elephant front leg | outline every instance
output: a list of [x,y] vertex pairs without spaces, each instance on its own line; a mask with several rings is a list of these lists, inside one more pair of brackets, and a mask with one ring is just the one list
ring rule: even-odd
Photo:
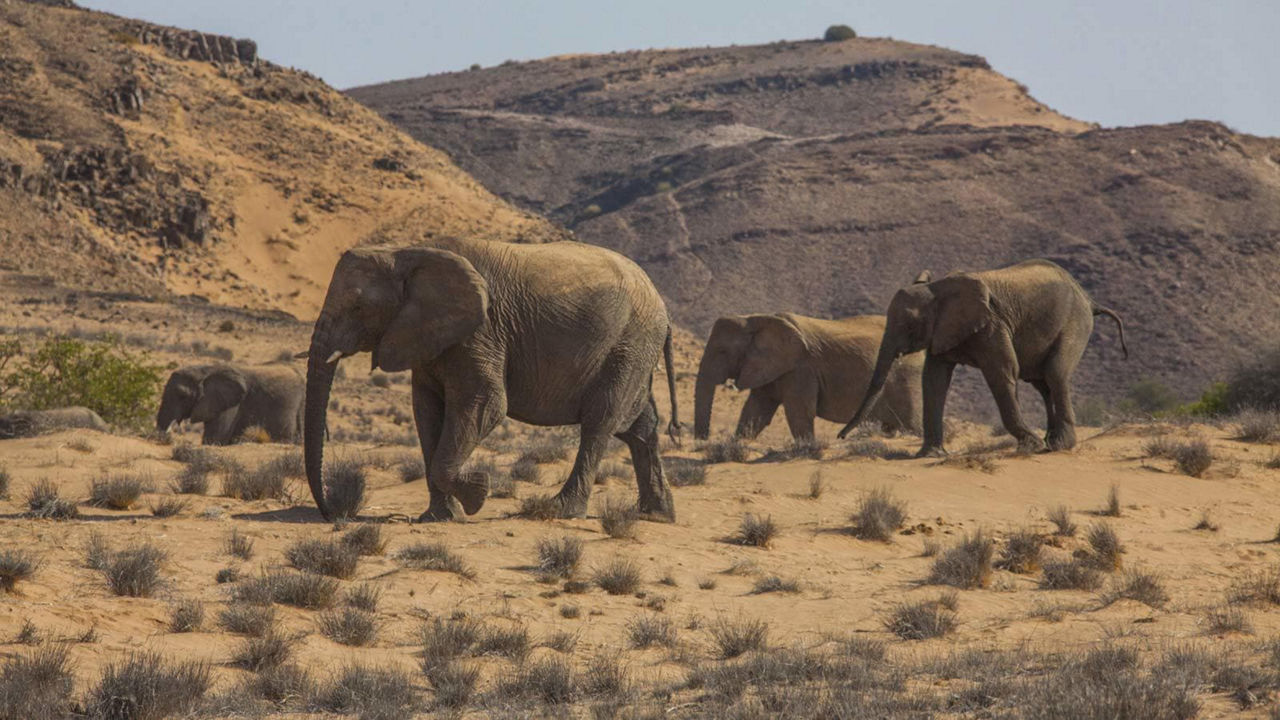
[[751,390],[741,411],[735,435],[744,439],[751,440],[757,437],[771,422],[780,403],[773,396],[770,385]]
[[589,427],[584,424],[581,428],[580,442],[574,465],[568,478],[555,498],[560,506],[560,516],[566,518],[582,518],[586,516],[593,480],[600,462],[607,450],[609,434],[598,426]]
[[651,395],[640,415],[628,429],[615,435],[627,444],[631,453],[639,490],[639,500],[637,508],[643,518],[661,522],[675,522],[674,498],[665,480],[659,452],[658,415],[654,401]]
[[946,454],[944,446],[944,413],[946,398],[953,375],[955,364],[938,358],[929,354],[925,360],[922,377],[923,415],[923,444],[916,457],[938,457]]
[[800,372],[794,372],[782,388],[784,413],[794,442],[801,443],[813,442],[814,436],[814,425],[818,402],[818,389],[816,379]]
[[1017,441],[1020,452],[1038,452],[1045,449],[1044,442],[1025,424],[1017,398],[1017,370],[1016,357],[1013,353],[1012,346],[1006,339],[1007,346],[1005,356],[983,366],[981,370],[997,404],[1004,427]]
[[413,408],[416,427],[422,453],[430,501],[428,509],[419,517],[419,522],[432,522],[449,521],[455,519],[456,515],[451,497],[439,486],[430,470],[441,436],[445,407],[442,399],[419,382],[414,382],[413,387]]
[[[480,473],[463,473],[463,469],[478,444],[505,416],[505,397],[499,392],[466,394],[465,399],[446,396],[439,441],[428,466],[429,484],[434,483],[439,493],[449,496],[459,502],[466,515],[473,515],[483,507],[488,491],[488,478]],[[433,493],[433,508],[441,506]]]

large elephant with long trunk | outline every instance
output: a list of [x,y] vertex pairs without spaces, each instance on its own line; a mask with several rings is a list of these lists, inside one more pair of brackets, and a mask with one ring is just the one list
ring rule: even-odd
[[579,424],[581,439],[573,469],[556,498],[563,516],[584,517],[595,472],[612,435],[629,446],[639,487],[638,511],[649,519],[674,520],[673,500],[658,455],[658,414],[651,387],[655,366],[665,354],[673,431],[678,428],[668,313],[653,284],[638,266],[613,251],[574,242],[523,245],[450,238],[411,248],[364,247],[345,252],[338,262],[313,333],[309,352],[305,422],[305,465],[311,492],[323,516],[330,518],[322,480],[325,417],[337,361],[357,353],[371,352],[373,367],[390,372],[411,371],[412,404],[427,473],[430,502],[420,521],[453,519],[452,497],[468,515],[479,511],[487,495],[486,477],[477,473],[462,476],[462,467],[480,441],[505,417],[540,426]]
[[[1117,322],[1121,347],[1128,358],[1121,317],[1113,311],[1097,304],[1063,268],[1047,260],[1032,260],[996,270],[952,274],[935,281],[927,270],[893,297],[872,380],[861,405],[840,434],[842,438],[874,409],[897,357],[925,349],[923,374],[924,438],[919,455],[943,455],[943,411],[954,368],[958,363],[980,369],[997,403],[1004,427],[1025,451],[1070,449],[1076,444],[1075,417],[1069,384],[1091,336],[1095,315],[1107,315]],[[1017,380],[1029,382],[1042,395],[1047,413],[1047,432],[1043,442],[1024,422],[1017,398]]]
[[[740,414],[735,435],[749,439],[757,436],[770,422],[781,404],[793,439],[813,439],[815,417],[834,422],[844,422],[857,407],[869,384],[885,322],[885,316],[858,316],[834,320],[812,318],[790,313],[724,316],[714,323],[700,362],[695,389],[695,438],[708,438],[715,389],[729,380],[749,393]],[[919,432],[921,408],[920,377],[923,353],[915,353],[896,365],[886,383],[883,402],[878,403],[871,415],[886,430]]]
[[188,421],[203,423],[202,442],[206,445],[226,445],[234,442],[250,427],[262,428],[273,441],[295,443],[301,440],[304,382],[298,371],[292,367],[277,365],[249,367],[225,364],[185,366],[174,371],[166,383],[156,417],[156,429],[165,433],[174,423]]

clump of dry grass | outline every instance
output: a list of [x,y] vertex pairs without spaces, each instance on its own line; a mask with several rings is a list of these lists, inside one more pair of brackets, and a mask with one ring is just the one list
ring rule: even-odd
[[675,627],[670,619],[664,616],[652,613],[635,615],[626,625],[628,640],[632,648],[639,649],[644,649],[656,646],[672,647],[676,644],[677,632]]
[[533,459],[521,457],[514,462],[510,467],[508,473],[509,478],[515,482],[523,482],[535,484],[539,482],[541,474],[541,469]]
[[1051,590],[1096,590],[1102,585],[1103,579],[1101,574],[1091,563],[1076,559],[1066,561],[1052,561],[1044,563],[1040,587]]
[[706,485],[707,469],[705,464],[698,462],[684,462],[675,465],[670,468],[668,480],[669,484],[674,487],[683,487]]
[[1267,570],[1249,574],[1233,583],[1229,589],[1227,595],[1228,602],[1233,604],[1280,605],[1280,569],[1272,568]]
[[165,552],[153,546],[144,544],[118,552],[113,554],[103,570],[111,590],[115,595],[130,597],[151,597],[162,582],[159,573],[161,566],[167,557]]
[[475,571],[458,555],[442,543],[418,543],[404,547],[395,553],[392,558],[401,566],[414,569],[450,572],[469,580],[474,579],[476,575]]
[[738,544],[762,548],[768,548],[781,530],[772,520],[771,516],[761,516],[746,512],[743,517],[738,530],[731,540]]
[[724,438],[708,442],[702,448],[705,462],[709,464],[732,463],[740,463],[745,462],[748,456],[748,449],[745,443],[736,436],[729,436]]
[[558,539],[544,538],[539,540],[536,547],[538,556],[538,568],[540,573],[546,576],[558,578],[569,578],[574,574],[581,560],[583,545],[580,539],[570,536],[564,536]]
[[297,641],[294,637],[287,636],[275,628],[260,635],[245,637],[232,657],[232,664],[254,672],[280,667],[292,658]]
[[426,467],[423,459],[419,456],[406,455],[397,465],[397,471],[402,482],[407,483],[426,478]]
[[7,549],[0,552],[0,589],[7,593],[13,593],[19,582],[27,580],[34,575],[40,564],[38,559],[26,550],[16,549]]
[[471,649],[473,653],[479,656],[501,656],[520,662],[526,658],[532,649],[532,642],[527,627],[521,624],[508,626],[488,624],[480,626]]
[[1207,440],[1198,438],[1179,445],[1175,451],[1173,459],[1178,470],[1185,475],[1198,478],[1203,476],[1213,464],[1214,456],[1212,449]]
[[137,653],[107,665],[97,685],[89,691],[84,703],[85,715],[100,720],[149,720],[186,715],[196,707],[211,685],[210,666],[201,662],[174,662],[154,653]]
[[516,517],[532,520],[546,521],[559,518],[561,506],[554,496],[545,494],[536,494],[522,498],[519,509],[515,513]]
[[370,556],[381,555],[385,552],[386,540],[383,539],[380,525],[365,523],[354,527],[341,536],[340,543],[349,548],[361,556]]
[[175,497],[167,497],[152,503],[150,508],[153,516],[160,518],[167,518],[176,516],[186,510],[189,504],[186,500]]
[[1000,559],[996,562],[996,567],[1020,574],[1032,574],[1040,569],[1041,554],[1044,542],[1042,537],[1029,529],[1023,528],[1008,537],[1001,551]]
[[1122,563],[1122,555],[1125,551],[1124,546],[1111,526],[1103,521],[1092,525],[1089,529],[1087,537],[1092,553],[1091,557],[1095,565],[1100,569],[1108,571],[1119,569]]
[[616,461],[605,461],[600,464],[595,473],[593,484],[600,485],[607,484],[608,480],[612,478],[617,478],[625,481],[633,475],[631,467],[623,463]]
[[1203,530],[1211,532],[1217,532],[1220,528],[1212,519],[1208,509],[1202,511],[1200,518],[1196,525],[1191,529],[1196,530]]
[[339,519],[351,519],[356,517],[364,505],[367,480],[364,469],[359,462],[349,458],[328,463],[324,470],[324,494],[326,502],[334,516]]
[[861,498],[858,508],[852,517],[854,535],[861,539],[889,542],[895,532],[903,526],[907,515],[907,504],[897,499],[888,487],[880,487],[869,492]]
[[1169,595],[1160,577],[1153,572],[1145,570],[1129,570],[1124,576],[1113,588],[1106,593],[1102,599],[1104,604],[1111,604],[1121,599],[1135,600],[1153,608],[1161,608],[1169,601]]
[[731,659],[751,651],[764,650],[768,643],[769,627],[766,622],[756,619],[731,619],[720,616],[707,627],[721,659]]
[[808,491],[807,495],[809,499],[816,500],[820,499],[825,490],[825,483],[821,471],[815,471],[809,476],[808,487]]
[[1231,421],[1241,426],[1236,439],[1248,442],[1269,443],[1280,441],[1280,412],[1273,410],[1247,409],[1237,414]]
[[902,603],[895,606],[888,617],[884,621],[885,628],[902,639],[917,640],[941,637],[954,631],[957,624],[957,616],[953,609],[946,608],[945,603],[938,600]]
[[299,570],[342,579],[349,579],[354,576],[358,565],[359,556],[355,549],[348,545],[330,540],[303,539],[288,547],[285,552],[286,558],[291,565]]
[[619,495],[607,495],[600,505],[599,517],[602,528],[606,534],[615,539],[629,539],[635,537],[635,531],[639,516],[636,506],[627,499]]
[[527,461],[537,464],[549,464],[565,460],[569,453],[569,445],[563,438],[555,437],[548,437],[536,441],[522,451],[516,462]]
[[45,519],[73,519],[79,517],[79,512],[74,502],[61,498],[57,487],[47,479],[42,479],[32,484],[28,491],[26,502],[28,509],[27,515],[34,518]]
[[272,463],[266,463],[251,471],[238,464],[230,464],[223,479],[223,495],[245,501],[255,501],[268,499],[287,500],[290,496],[288,484],[289,478],[280,467]]
[[339,588],[338,582],[331,578],[307,572],[272,571],[263,575],[239,582],[232,595],[236,600],[256,604],[279,603],[307,609],[326,609],[332,606]]
[[1057,505],[1048,512],[1048,519],[1055,527],[1055,535],[1063,537],[1070,537],[1075,535],[1077,531],[1077,526],[1071,518],[1070,511],[1065,505]]
[[199,630],[203,623],[205,611],[203,603],[196,599],[188,598],[178,601],[171,609],[169,625],[169,631],[173,633],[185,633]]
[[1110,487],[1107,498],[1106,504],[1099,514],[1103,516],[1112,517],[1120,517],[1122,511],[1120,502],[1118,484],[1113,483]]
[[1250,634],[1254,632],[1253,625],[1248,615],[1243,609],[1230,605],[1226,605],[1221,607],[1210,609],[1206,617],[1207,633],[1222,635],[1230,633]]
[[750,594],[762,594],[775,592],[798,593],[801,591],[801,585],[796,579],[785,578],[775,575],[770,575],[759,578],[754,584]]
[[631,560],[621,557],[616,557],[608,563],[594,570],[592,580],[595,584],[610,595],[618,595],[631,594],[638,590],[642,581],[642,575],[639,567]]
[[274,606],[267,604],[253,604],[245,602],[231,602],[220,612],[217,623],[228,632],[252,636],[262,636],[275,626],[276,619]]
[[1178,446],[1178,444],[1168,435],[1161,434],[1148,440],[1143,444],[1142,449],[1144,456],[1149,458],[1172,459]]
[[41,718],[59,718],[69,716],[72,706],[72,695],[74,688],[74,675],[67,644],[42,646],[24,653],[9,656],[0,667],[0,717],[13,720]]
[[249,560],[253,556],[254,546],[253,539],[241,534],[234,527],[224,543],[224,549],[226,553],[244,560]]
[[339,670],[331,680],[316,691],[313,702],[321,709],[336,713],[355,715],[367,720],[388,720],[412,717],[418,701],[418,692],[408,674],[396,668],[361,665],[349,665]]
[[124,474],[102,476],[94,479],[91,483],[88,503],[93,506],[118,510],[129,510],[135,506],[143,493],[150,492],[151,482],[140,475]]
[[317,618],[317,624],[322,634],[337,643],[348,646],[363,647],[373,644],[377,635],[378,624],[374,613],[351,606],[343,608],[327,611]]
[[375,585],[366,583],[350,589],[344,594],[344,601],[347,606],[352,607],[372,613],[376,611],[381,598],[381,590]]
[[992,570],[992,560],[994,553],[994,543],[979,530],[972,535],[966,535],[959,544],[948,550],[935,560],[927,581],[931,584],[942,584],[964,589],[986,587],[990,581]]

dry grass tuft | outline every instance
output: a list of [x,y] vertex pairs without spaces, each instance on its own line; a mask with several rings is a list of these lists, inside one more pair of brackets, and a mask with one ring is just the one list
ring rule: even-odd
[[424,461],[421,457],[405,457],[397,466],[397,471],[402,482],[407,483],[423,479],[426,477],[426,469]]
[[339,609],[331,610],[321,614],[317,619],[317,625],[323,635],[342,645],[361,647],[372,645],[376,638],[378,627],[377,619],[372,612],[349,606]]
[[26,502],[28,509],[27,516],[42,519],[74,519],[79,517],[79,512],[75,503],[61,498],[57,487],[47,479],[38,480],[29,488]]
[[901,603],[895,606],[889,616],[884,622],[885,628],[902,639],[917,640],[941,637],[954,631],[957,623],[955,611],[946,607],[938,600]]
[[1229,605],[1210,609],[1206,617],[1206,631],[1211,634],[1223,635],[1231,633],[1246,634],[1252,634],[1254,630],[1252,622],[1246,612],[1241,608]]
[[280,667],[291,659],[296,645],[296,639],[285,635],[277,629],[272,628],[263,634],[244,638],[232,658],[232,664],[254,672]]
[[541,469],[534,460],[527,458],[520,458],[511,465],[508,472],[509,478],[514,482],[523,482],[536,484],[540,481]]
[[558,437],[551,437],[538,440],[524,450],[519,456],[516,462],[526,461],[536,464],[548,464],[562,461],[568,458],[570,448],[568,443],[563,439]]
[[672,647],[676,644],[677,632],[675,627],[670,619],[664,616],[652,613],[635,615],[626,625],[629,644],[633,649],[645,649],[656,646]]
[[364,506],[367,481],[365,471],[360,463],[352,459],[344,459],[328,463],[324,469],[324,494],[326,502],[334,516],[339,519],[354,519]]
[[756,619],[730,619],[721,617],[709,624],[708,631],[712,637],[720,659],[731,659],[751,651],[764,650],[768,643],[769,627],[766,622]]
[[226,553],[247,561],[253,557],[253,540],[246,536],[240,534],[234,528],[224,543],[224,549]]
[[360,665],[349,665],[340,670],[329,682],[317,690],[314,702],[321,709],[332,712],[359,716],[363,720],[396,720],[413,716],[419,693],[408,674],[397,668]]
[[564,536],[558,539],[544,538],[537,542],[538,566],[539,572],[546,576],[558,578],[568,578],[573,576],[581,560],[583,544],[580,539],[570,536]]
[[1236,439],[1248,442],[1267,443],[1274,443],[1280,440],[1280,412],[1272,410],[1246,409],[1237,414],[1231,421],[1237,424],[1241,427]]
[[632,594],[638,590],[642,582],[642,575],[639,567],[631,560],[621,557],[616,557],[608,563],[594,570],[592,577],[592,582],[609,594],[614,595]]
[[989,584],[992,572],[992,560],[994,553],[994,543],[979,530],[971,536],[967,535],[958,545],[948,550],[935,560],[927,580],[928,584],[942,584],[964,589],[971,589],[985,587]]
[[1266,570],[1249,574],[1233,583],[1227,593],[1227,601],[1233,604],[1280,605],[1280,569],[1276,568]]
[[401,549],[394,554],[393,559],[403,567],[415,569],[450,572],[469,580],[476,578],[476,573],[463,559],[442,543],[417,543]]
[[382,536],[381,525],[365,523],[357,526],[347,531],[340,539],[341,544],[351,549],[361,556],[369,556],[382,555],[385,551],[387,542]]
[[996,562],[996,567],[1020,574],[1030,574],[1039,570],[1043,545],[1043,538],[1029,529],[1025,528],[1009,536],[1001,551],[1000,559]]
[[104,574],[113,593],[118,596],[135,597],[151,597],[161,583],[159,571],[166,558],[165,552],[151,545],[141,545],[112,554],[103,569]]
[[705,462],[709,464],[732,463],[740,463],[745,462],[748,456],[748,449],[745,443],[739,438],[734,435],[717,440],[708,442],[702,448]]
[[1119,495],[1118,485],[1113,483],[1109,490],[1106,504],[1103,509],[1099,514],[1108,517],[1120,517],[1122,512]]
[[211,685],[210,666],[201,662],[174,662],[153,653],[137,653],[107,665],[97,685],[89,691],[84,703],[85,714],[96,720],[152,720],[185,715],[195,709]]
[[1048,512],[1048,519],[1055,527],[1055,535],[1063,537],[1070,537],[1075,535],[1078,529],[1077,526],[1071,518],[1070,511],[1065,505],[1057,505]]
[[743,517],[737,532],[733,537],[733,541],[738,544],[762,548],[768,548],[780,531],[779,527],[773,522],[771,516],[763,516],[747,513]]
[[630,539],[635,537],[636,524],[640,518],[636,506],[627,499],[619,495],[607,495],[600,505],[599,516],[602,529],[610,537],[616,539]]
[[1089,529],[1087,539],[1092,552],[1092,560],[1099,569],[1107,571],[1113,571],[1119,569],[1122,564],[1122,555],[1126,550],[1114,530],[1110,525],[1104,522],[1093,524]]
[[74,676],[68,646],[60,644],[43,646],[21,654],[10,655],[0,667],[0,717],[10,720],[69,717],[72,706],[72,695],[74,688]]
[[1124,578],[1105,594],[1102,600],[1104,604],[1109,605],[1119,600],[1124,599],[1134,600],[1150,607],[1158,609],[1164,607],[1169,599],[1169,595],[1160,577],[1153,572],[1142,570],[1131,570],[1125,573]]
[[561,506],[554,496],[546,494],[536,494],[525,497],[521,501],[520,506],[514,516],[530,520],[547,521],[557,519],[560,514]]
[[170,614],[169,629],[170,633],[185,633],[199,630],[203,623],[205,611],[203,603],[197,599],[188,598],[179,601],[173,606]]
[[1067,561],[1052,561],[1044,563],[1040,587],[1049,590],[1096,590],[1102,585],[1103,577],[1091,563],[1080,559],[1074,559]]
[[0,589],[7,593],[14,592],[18,583],[27,580],[34,575],[40,564],[38,559],[26,550],[16,549],[7,549],[0,552]]
[[669,471],[668,483],[674,487],[681,487],[700,486],[706,484],[707,470],[706,465],[700,462],[683,462],[672,466]]
[[821,471],[815,471],[809,476],[807,497],[812,500],[816,500],[820,499],[825,490],[825,483]]
[[801,584],[796,580],[782,577],[775,575],[760,577],[754,584],[750,594],[762,594],[775,592],[798,593],[801,591]]
[[355,549],[348,545],[331,540],[303,539],[286,548],[285,555],[290,565],[300,570],[341,579],[349,579],[354,576],[358,566],[359,556]]
[[852,517],[854,535],[861,539],[889,542],[895,532],[903,526],[907,516],[907,506],[905,501],[899,501],[887,487],[880,487],[869,492],[860,500],[858,508]]
[[1178,446],[1173,457],[1176,466],[1180,473],[1193,477],[1202,477],[1214,463],[1214,455],[1212,449],[1207,440],[1201,438],[1189,441]]
[[152,486],[149,480],[139,475],[120,474],[95,478],[91,483],[88,504],[97,507],[119,510],[128,510],[133,508],[143,494],[150,491]]
[[307,609],[327,609],[333,605],[339,588],[338,582],[331,578],[311,573],[283,571],[272,571],[258,577],[242,581],[238,584],[233,593],[235,600],[256,604],[279,603]]
[[228,632],[252,636],[262,636],[274,627],[276,620],[274,607],[270,605],[252,604],[245,602],[233,602],[225,607],[219,615],[218,624]]
[[166,497],[151,504],[150,509],[153,516],[159,518],[167,518],[177,516],[188,508],[189,504],[187,500],[175,497]]
[[267,463],[252,471],[237,464],[230,465],[223,480],[223,495],[245,501],[255,501],[268,499],[285,500],[290,499],[289,478],[279,466],[274,463]]

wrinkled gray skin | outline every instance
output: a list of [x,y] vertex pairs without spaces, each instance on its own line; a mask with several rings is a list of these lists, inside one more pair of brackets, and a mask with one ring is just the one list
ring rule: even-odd
[[108,427],[97,413],[87,407],[76,406],[48,410],[15,412],[0,418],[0,439],[30,437],[52,431],[74,428],[85,428],[107,433]]
[[203,423],[203,445],[226,445],[235,442],[246,429],[256,426],[263,428],[273,441],[295,443],[301,441],[304,383],[301,374],[295,369],[285,366],[246,367],[217,364],[185,367],[172,372],[165,387],[156,418],[157,429],[164,433],[175,423],[185,421]]
[[[695,395],[695,438],[707,439],[716,387],[732,379],[737,388],[750,391],[734,433],[739,437],[754,439],[770,422],[781,404],[793,438],[798,441],[813,439],[815,417],[842,423],[856,410],[868,387],[885,324],[885,316],[872,315],[830,320],[781,313],[721,317],[713,326],[699,366]],[[879,421],[885,431],[920,431],[921,400],[920,381],[923,353],[914,353],[895,366],[886,382],[883,399],[869,415]]]
[[337,359],[363,352],[372,352],[372,366],[388,372],[411,371],[414,416],[426,466],[430,505],[419,521],[452,520],[451,496],[468,515],[481,509],[488,491],[484,474],[460,472],[476,446],[505,417],[541,426],[579,424],[581,439],[573,469],[556,498],[563,517],[585,516],[593,477],[611,435],[622,439],[630,448],[639,488],[639,511],[648,519],[674,520],[674,506],[658,455],[658,416],[650,384],[659,358],[666,354],[673,425],[677,428],[668,316],[662,300],[642,269],[619,254],[597,247],[571,242],[526,246],[475,240],[437,240],[426,246],[397,249],[373,247],[348,250],[339,260],[313,333],[309,354],[305,424],[306,471],[314,499],[326,519],[331,518],[323,493],[322,475],[325,417]]
[[[970,273],[954,273],[934,282],[927,270],[911,285],[898,291],[890,303],[888,319],[869,390],[854,417],[839,434],[842,438],[874,408],[895,360],[905,353],[926,350],[923,373],[924,441],[918,456],[943,455],[943,417],[946,395],[957,363],[980,369],[997,403],[1004,426],[1024,451],[1072,449],[1076,440],[1070,381],[1091,336],[1094,315],[1105,314],[1116,320],[1126,359],[1122,319],[1114,312],[1096,304],[1063,268],[1047,260],[1031,260],[1001,269]],[[1017,397],[1017,380],[1027,381],[1041,393],[1047,412],[1047,432],[1043,441],[1024,423]]]

